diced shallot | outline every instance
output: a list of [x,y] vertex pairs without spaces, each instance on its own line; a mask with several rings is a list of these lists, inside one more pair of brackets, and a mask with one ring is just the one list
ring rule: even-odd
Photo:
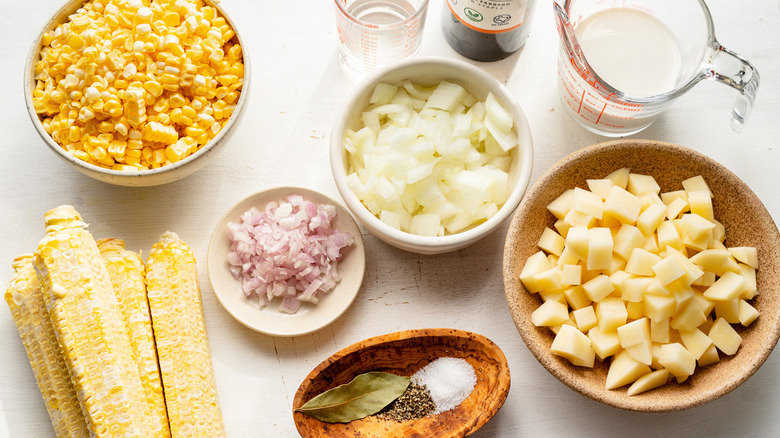
[[241,216],[241,223],[228,223],[232,245],[227,257],[231,274],[242,282],[242,290],[247,298],[256,295],[262,308],[275,298],[283,298],[279,311],[296,314],[302,301],[317,304],[318,294],[328,292],[334,288],[340,279],[336,266],[342,257],[342,250],[354,243],[353,236],[344,231],[332,229],[337,210],[331,205],[313,203],[298,195],[289,195],[285,201],[268,203],[263,213],[253,207]]

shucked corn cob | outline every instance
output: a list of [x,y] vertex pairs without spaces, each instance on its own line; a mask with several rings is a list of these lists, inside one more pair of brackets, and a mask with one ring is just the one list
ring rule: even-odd
[[138,254],[125,249],[123,240],[112,238],[98,240],[97,245],[104,260],[119,304],[125,329],[130,341],[134,360],[137,365],[144,391],[144,398],[150,409],[150,424],[152,428],[150,437],[161,438],[170,436],[163,391],[160,377],[144,278],[144,266]]
[[76,393],[49,318],[42,290],[34,269],[31,253],[15,258],[13,263],[14,275],[6,292],[5,297],[21,337],[55,432],[58,438],[87,438],[89,435]]
[[104,264],[94,239],[85,229],[86,225],[72,206],[60,206],[46,213],[46,235],[39,245],[35,255],[35,265],[49,307],[51,320],[90,431],[97,437],[149,437],[151,429],[148,424],[149,410],[143,401],[143,391],[137,367],[133,360],[131,347],[121,317],[121,312]]
[[225,433],[216,387],[196,271],[196,262],[192,250],[174,233],[166,232],[152,249],[146,263],[146,276],[149,301],[172,437],[224,437]]

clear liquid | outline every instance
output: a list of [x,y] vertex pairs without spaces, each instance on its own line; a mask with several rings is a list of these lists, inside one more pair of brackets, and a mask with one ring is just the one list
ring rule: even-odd
[[347,11],[354,17],[364,22],[379,25],[386,25],[400,22],[414,15],[416,9],[410,3],[403,1],[375,0],[358,0],[348,6]]
[[401,60],[418,52],[420,47],[422,27],[424,23],[425,15],[424,11],[417,19],[408,20],[415,15],[424,2],[417,0],[357,0],[346,5],[346,9],[358,23],[344,16],[337,10],[337,22],[340,39],[340,58],[347,72],[354,77],[359,78],[377,69]]

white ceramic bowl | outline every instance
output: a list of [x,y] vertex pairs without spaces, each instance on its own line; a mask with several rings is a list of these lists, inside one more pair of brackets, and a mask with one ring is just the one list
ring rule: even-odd
[[[47,32],[54,29],[84,4],[85,0],[71,0],[66,3],[49,21],[38,36],[27,58],[24,77],[24,93],[27,110],[35,129],[50,149],[78,171],[92,178],[108,183],[122,186],[139,187],[160,185],[176,181],[192,174],[213,159],[224,144],[229,134],[241,115],[248,99],[250,77],[251,73],[247,50],[243,50],[244,82],[240,96],[233,114],[219,133],[214,138],[195,153],[176,163],[156,169],[140,171],[119,171],[102,168],[73,157],[59,146],[45,130],[32,102],[32,93],[36,85],[34,76],[35,65],[40,58],[42,36]],[[242,47],[246,47],[234,23],[219,4],[209,0],[204,0],[205,4],[216,8],[231,26],[235,33],[234,39],[238,40]]]
[[[330,159],[331,169],[338,189],[350,211],[367,229],[380,239],[391,245],[404,250],[424,254],[434,254],[452,251],[471,245],[496,229],[510,217],[527,189],[532,170],[533,154],[533,145],[529,126],[523,111],[505,86],[486,72],[465,62],[440,58],[416,58],[374,73],[359,84],[347,103],[344,112],[338,116],[331,134],[330,145]],[[455,234],[435,237],[414,235],[391,227],[370,213],[347,184],[347,153],[343,146],[346,130],[356,127],[376,85],[381,82],[395,84],[407,79],[423,85],[434,85],[444,80],[460,84],[476,97],[483,101],[491,91],[501,104],[511,112],[515,122],[514,126],[520,143],[513,151],[513,163],[510,171],[509,191],[507,200],[495,215],[480,225]]]

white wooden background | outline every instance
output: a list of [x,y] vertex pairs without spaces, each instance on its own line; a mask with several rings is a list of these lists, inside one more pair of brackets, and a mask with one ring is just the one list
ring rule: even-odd
[[[508,358],[513,379],[505,406],[474,437],[559,436],[777,436],[780,430],[780,358],[776,352],[750,380],[723,398],[686,412],[663,414],[639,414],[614,409],[582,397],[552,377],[530,354],[512,323],[504,297],[501,273],[502,247],[507,226],[470,248],[440,256],[421,256],[394,249],[366,233],[367,265],[363,287],[351,308],[333,324],[314,334],[290,338],[276,338],[258,334],[235,322],[218,304],[208,283],[205,261],[209,234],[225,210],[248,194],[275,186],[292,185],[312,188],[340,200],[328,167],[328,143],[331,126],[355,83],[343,73],[338,61],[333,1],[222,0],[241,32],[252,60],[251,95],[246,112],[225,150],[207,168],[179,182],[159,187],[135,189],[110,186],[79,175],[49,151],[32,127],[24,107],[22,84],[24,60],[40,29],[65,0],[4,1],[0,19],[0,224],[0,282],[5,289],[13,256],[33,250],[43,233],[42,213],[62,203],[73,203],[87,220],[94,235],[124,237],[130,249],[146,251],[166,229],[178,232],[196,251],[219,393],[229,436],[298,436],[290,413],[294,393],[309,371],[332,353],[362,339],[404,329],[444,327],[472,330],[496,341]],[[780,3],[776,0],[709,1],[720,42],[753,62],[763,78],[753,114],[741,135],[731,131],[728,121],[734,91],[716,83],[701,83],[672,106],[652,127],[634,137],[674,142],[702,152],[728,167],[752,188],[776,220],[780,220],[780,54]],[[477,64],[507,84],[525,110],[534,138],[535,158],[532,182],[563,155],[605,139],[581,129],[565,114],[555,90],[558,37],[553,24],[551,1],[537,1],[530,38],[523,51],[495,64]],[[54,436],[10,313],[0,308],[0,437],[39,437]],[[431,0],[421,54],[460,58],[442,38],[440,22],[443,0]]]

